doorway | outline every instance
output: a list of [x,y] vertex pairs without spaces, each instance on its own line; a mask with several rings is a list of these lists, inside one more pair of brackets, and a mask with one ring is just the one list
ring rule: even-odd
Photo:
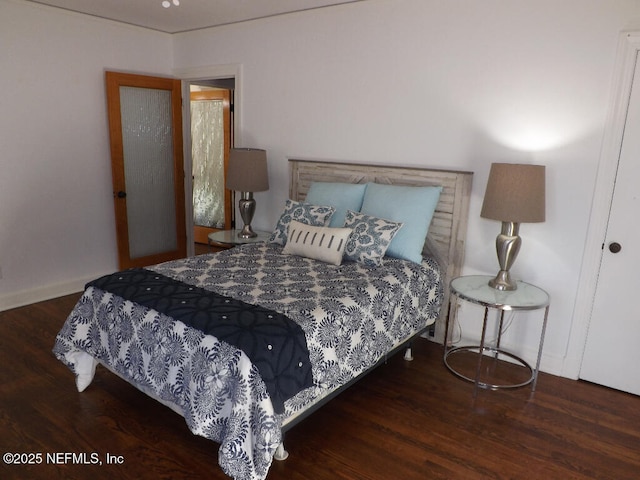
[[[174,91],[171,95],[174,113],[172,131],[176,134],[173,143],[176,159],[180,159],[180,165],[176,164],[175,173],[176,233],[178,240],[178,253],[170,257],[144,256],[139,262],[141,266],[174,258],[180,258],[186,255],[192,256],[195,252],[193,200],[193,177],[186,172],[192,171],[190,102],[183,103],[182,99],[189,99],[191,85],[220,88],[228,90],[230,94],[229,137],[230,148],[234,143],[234,139],[240,119],[239,113],[234,113],[234,106],[239,107],[239,92],[241,84],[241,65],[229,65],[179,69],[173,71],[173,79],[165,77],[157,78],[129,74],[128,77],[139,77],[153,82],[168,82]],[[126,214],[118,213],[119,203],[122,208],[133,199],[128,199],[123,185],[114,183],[114,193],[116,205],[116,226],[126,225]],[[129,257],[128,246],[127,229],[120,229],[126,233],[118,236],[118,250],[125,253],[125,257]],[[119,99],[118,90],[121,86],[118,81],[113,81],[111,88],[107,80],[108,97]],[[110,103],[109,112],[110,118],[120,119],[119,101]],[[120,124],[110,122],[110,135],[113,140],[121,130]],[[224,219],[233,226],[234,209],[230,207],[230,211]],[[124,175],[117,172],[113,178],[124,184]],[[149,85],[138,85],[136,82],[135,87],[158,87],[153,83]],[[112,151],[118,152],[123,149],[112,146]],[[163,212],[161,204],[152,202],[153,206],[158,204]],[[133,265],[123,264],[123,269]],[[116,147],[123,143],[116,141]],[[146,103],[156,105],[156,101]],[[162,221],[161,225],[166,225],[167,221]]]
[[[595,189],[589,228],[567,358],[563,372],[566,376],[588,380],[622,390],[640,394],[640,384],[633,369],[640,360],[635,340],[640,333],[633,293],[634,279],[637,273],[638,259],[632,235],[638,235],[633,214],[634,206],[623,199],[629,193],[628,181],[637,179],[634,162],[628,162],[629,154],[639,147],[631,130],[640,128],[640,102],[638,98],[640,67],[637,62],[640,49],[640,33],[623,33],[620,38],[612,101]],[[618,229],[622,219],[626,218],[632,229]],[[620,243],[622,248],[617,248],[613,243]]]
[[637,271],[640,266],[640,254],[636,246],[640,241],[640,231],[636,222],[637,211],[640,206],[640,198],[637,192],[637,181],[640,176],[640,165],[637,161],[640,151],[640,64],[636,56],[633,66],[633,80],[628,98],[621,147],[618,154],[616,178],[602,251],[602,256],[585,349],[580,374],[580,378],[640,396],[640,378],[637,374],[637,366],[640,362],[640,351],[637,347],[637,340],[640,336],[640,317],[635,300]]
[[233,193],[225,188],[225,182],[229,153],[234,141],[234,128],[235,78],[216,78],[184,81],[183,94],[185,98],[189,98],[188,109],[185,113],[185,171],[192,171],[187,180],[188,202],[192,207],[187,213],[189,220],[189,235],[192,239],[191,246],[193,250],[190,254],[200,254],[208,251],[208,235],[213,232],[232,228],[234,222]]
[[194,240],[196,244],[207,244],[209,234],[219,230],[229,230],[232,224],[231,192],[225,188],[225,181],[232,135],[231,120],[232,90],[191,84],[190,93],[191,127],[191,148],[192,160]]

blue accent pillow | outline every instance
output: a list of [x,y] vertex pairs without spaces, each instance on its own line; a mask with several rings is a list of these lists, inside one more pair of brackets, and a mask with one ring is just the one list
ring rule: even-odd
[[328,226],[332,215],[335,211],[335,208],[330,206],[320,206],[307,204],[288,199],[286,202],[284,211],[281,215],[271,236],[269,242],[285,246],[287,242],[288,229],[290,221],[295,220],[301,223],[314,226]]
[[420,264],[422,260],[422,252],[428,230],[442,190],[441,186],[414,187],[408,186],[384,185],[373,183],[369,183],[366,190],[361,212],[373,216],[403,223],[403,227],[393,239],[386,253],[389,256],[407,260]]
[[327,205],[335,207],[336,210],[331,219],[329,227],[343,227],[347,211],[348,209],[356,212],[360,211],[363,201],[367,184],[361,184],[337,183],[329,182],[313,182],[310,187],[304,202],[315,205]]
[[344,256],[345,259],[362,263],[371,266],[375,266],[382,265],[384,256],[394,237],[401,228],[403,223],[394,222],[360,213],[349,210],[346,214],[345,227],[350,228],[352,231],[347,241]]

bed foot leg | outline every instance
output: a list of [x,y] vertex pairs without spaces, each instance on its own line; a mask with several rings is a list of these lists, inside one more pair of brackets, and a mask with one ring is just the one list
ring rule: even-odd
[[277,448],[274,454],[274,459],[278,460],[279,461],[283,461],[287,459],[289,455],[289,453],[285,450],[284,445],[283,443],[280,443]]
[[412,350],[411,346],[408,346],[406,349],[404,356],[404,360],[408,361],[412,361],[414,359],[412,354]]

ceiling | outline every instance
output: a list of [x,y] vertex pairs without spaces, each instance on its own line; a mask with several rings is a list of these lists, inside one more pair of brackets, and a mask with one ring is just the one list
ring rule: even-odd
[[177,33],[295,12],[355,2],[364,0],[166,0],[167,8],[163,7],[163,0],[28,0],[34,3],[43,4],[81,13],[169,33]]

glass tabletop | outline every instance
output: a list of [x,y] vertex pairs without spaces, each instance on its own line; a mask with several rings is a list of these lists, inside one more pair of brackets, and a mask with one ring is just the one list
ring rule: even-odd
[[239,229],[218,231],[209,234],[208,236],[209,242],[227,245],[239,245],[243,244],[264,242],[268,241],[271,235],[271,232],[256,231],[257,235],[256,237],[246,238],[238,237]]
[[450,286],[453,293],[460,298],[487,307],[498,308],[504,310],[533,310],[543,308],[549,306],[549,295],[543,290],[533,285],[521,281],[517,281],[517,289],[512,291],[501,291],[489,286],[488,282],[493,278],[492,276],[478,275],[456,277],[452,280]]

